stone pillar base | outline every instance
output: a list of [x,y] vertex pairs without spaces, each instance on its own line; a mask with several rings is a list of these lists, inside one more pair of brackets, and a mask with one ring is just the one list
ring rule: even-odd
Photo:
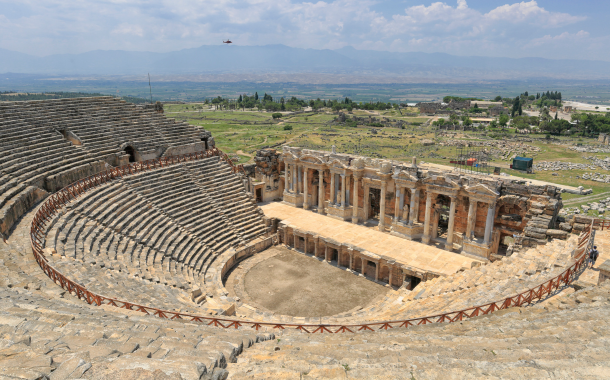
[[453,243],[449,244],[445,244],[445,250],[452,251],[454,250]]
[[390,234],[409,240],[417,240],[422,238],[423,234],[423,224],[406,224],[403,222],[392,223]]
[[352,223],[357,224],[359,223],[359,219],[356,215],[356,217],[352,216]]
[[424,235],[422,238],[422,243],[427,244],[429,244],[431,239],[430,236],[428,236]]
[[295,207],[302,207],[304,202],[303,201],[303,194],[297,194],[286,192],[284,192],[283,197],[283,201],[286,203],[291,205]]

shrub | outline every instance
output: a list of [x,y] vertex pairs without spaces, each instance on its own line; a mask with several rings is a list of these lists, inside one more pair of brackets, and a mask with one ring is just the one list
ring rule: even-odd
[[292,126],[288,125],[284,125],[283,130],[292,130],[293,128]]
[[272,115],[271,115],[273,119],[276,119],[281,118],[282,114],[280,113],[272,113]]

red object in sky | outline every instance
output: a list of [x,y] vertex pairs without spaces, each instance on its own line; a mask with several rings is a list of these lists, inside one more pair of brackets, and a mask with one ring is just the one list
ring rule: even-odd
[[223,39],[223,43],[227,44],[231,44],[233,42],[229,39],[228,38],[225,42]]

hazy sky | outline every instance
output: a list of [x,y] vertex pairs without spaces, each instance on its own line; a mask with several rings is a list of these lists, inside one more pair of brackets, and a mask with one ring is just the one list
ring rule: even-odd
[[391,1],[347,0],[309,2],[293,0],[225,0],[205,1],[163,0],[0,0],[0,48],[38,55],[61,53],[77,53],[99,49],[110,50],[114,49],[163,52],[220,43],[228,37],[239,45],[283,44],[294,47],[334,49],[350,45],[358,49],[403,51],[443,52],[461,55],[595,59],[610,60],[609,1],[581,0],[549,0],[514,2],[491,0],[464,0],[437,2],[419,0]]

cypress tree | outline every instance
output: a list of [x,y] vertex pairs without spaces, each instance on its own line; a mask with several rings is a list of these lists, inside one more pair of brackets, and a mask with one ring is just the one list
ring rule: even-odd
[[259,99],[258,93],[256,92],[255,91],[254,100],[256,101],[260,100]]

